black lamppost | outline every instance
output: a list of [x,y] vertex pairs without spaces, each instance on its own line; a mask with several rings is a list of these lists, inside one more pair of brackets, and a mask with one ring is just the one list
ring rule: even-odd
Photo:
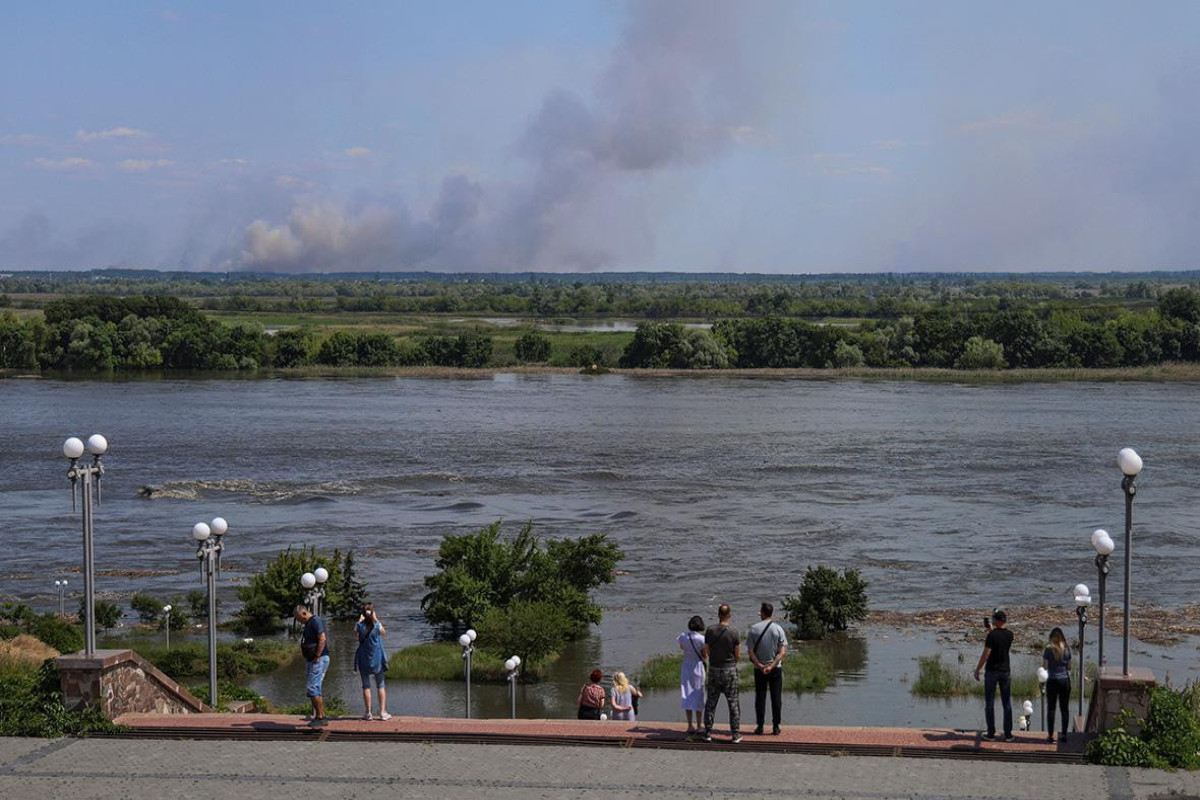
[[[93,493],[95,497],[95,506],[100,504],[102,479],[104,471],[100,458],[107,452],[108,443],[105,437],[95,433],[87,441],[86,447],[80,439],[71,436],[64,442],[63,453],[70,463],[67,476],[72,485],[72,505],[75,510],[75,488],[78,483],[81,488],[83,551],[85,638],[85,655],[92,656],[96,650],[95,616],[94,556]],[[79,463],[86,450],[93,457],[91,464]]]
[[1045,731],[1047,726],[1045,698],[1046,692],[1046,683],[1049,677],[1048,670],[1040,665],[1037,669],[1037,674],[1039,685],[1039,689],[1041,709],[1042,723],[1041,729]]
[[1131,603],[1132,515],[1133,500],[1136,493],[1135,481],[1143,466],[1142,458],[1131,448],[1124,448],[1118,454],[1118,464],[1124,476],[1122,484],[1126,502],[1125,527],[1124,576],[1123,661],[1122,671],[1124,676],[1129,676],[1129,650]]
[[216,636],[217,622],[216,599],[216,580],[219,574],[221,554],[224,548],[223,537],[228,529],[227,521],[220,517],[212,519],[211,525],[201,522],[193,526],[192,535],[198,545],[196,556],[201,562],[201,575],[206,579],[208,608],[209,693],[209,703],[212,708],[217,708],[217,649]]
[[1077,584],[1074,589],[1076,608],[1079,624],[1079,647],[1078,651],[1079,665],[1079,688],[1078,711],[1079,716],[1083,717],[1084,678],[1085,626],[1087,622],[1087,609],[1091,602],[1090,593],[1086,584]]
[[1101,671],[1106,665],[1106,660],[1104,652],[1106,579],[1109,569],[1108,560],[1116,545],[1109,534],[1104,529],[1096,529],[1091,536],[1091,542],[1097,553],[1095,561],[1098,571],[1099,601],[1098,616],[1098,664]]

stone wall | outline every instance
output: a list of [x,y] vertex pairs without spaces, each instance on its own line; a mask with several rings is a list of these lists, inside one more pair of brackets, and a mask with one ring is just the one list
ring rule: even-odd
[[173,680],[131,650],[100,650],[91,656],[78,653],[61,657],[57,660],[65,702],[69,709],[96,703],[111,720],[125,713],[191,714],[211,710]]
[[[1116,726],[1118,716],[1124,708],[1132,712],[1134,719],[1143,719],[1148,715],[1151,691],[1156,685],[1156,681],[1150,669],[1133,667],[1127,677],[1114,667],[1105,667],[1100,673],[1094,686],[1085,730],[1092,734],[1102,733]],[[1135,736],[1140,730],[1140,725],[1133,723],[1126,728]]]

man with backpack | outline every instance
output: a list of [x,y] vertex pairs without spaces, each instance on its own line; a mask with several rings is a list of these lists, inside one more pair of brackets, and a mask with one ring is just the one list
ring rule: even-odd
[[782,626],[772,620],[773,603],[763,602],[760,608],[760,621],[749,628],[746,640],[748,657],[754,666],[756,728],[754,734],[763,735],[766,698],[769,689],[770,694],[773,726],[772,735],[781,734],[782,663],[787,651],[787,640]]
[[702,737],[703,741],[711,741],[715,710],[721,694],[726,696],[729,712],[732,743],[741,743],[740,726],[740,707],[737,664],[740,660],[740,641],[737,631],[730,626],[731,612],[729,605],[722,603],[718,609],[718,624],[706,628],[703,654],[709,665],[707,692],[704,715],[704,731]]

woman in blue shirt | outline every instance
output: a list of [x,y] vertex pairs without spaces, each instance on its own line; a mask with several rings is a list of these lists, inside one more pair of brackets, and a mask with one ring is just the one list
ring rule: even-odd
[[376,615],[372,604],[364,604],[356,629],[359,644],[355,656],[355,668],[361,678],[365,710],[363,720],[372,720],[371,679],[373,675],[379,698],[379,720],[389,720],[391,715],[387,712],[385,674],[387,667],[387,659],[383,644],[382,637],[386,632]]
[[1048,742],[1054,742],[1055,712],[1056,700],[1061,713],[1063,738],[1067,733],[1069,722],[1068,706],[1071,692],[1070,665],[1072,655],[1061,627],[1055,627],[1050,634],[1050,641],[1043,654],[1043,666],[1049,674],[1046,684]]

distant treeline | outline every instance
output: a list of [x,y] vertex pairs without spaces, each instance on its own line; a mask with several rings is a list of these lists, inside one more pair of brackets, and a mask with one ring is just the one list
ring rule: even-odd
[[[688,369],[755,368],[939,367],[972,369],[1137,367],[1171,361],[1200,361],[1200,293],[1179,288],[1163,292],[1155,305],[1138,310],[1086,306],[1074,307],[1008,300],[992,305],[962,304],[929,306],[894,319],[868,319],[851,326],[820,325],[778,315],[717,320],[710,331],[671,322],[643,321],[622,354],[592,345],[561,355],[555,363]],[[505,366],[495,358],[493,338],[484,331],[400,337],[384,332],[286,330],[270,335],[258,324],[224,324],[174,296],[73,296],[46,303],[43,316],[22,320],[10,312],[0,313],[0,368],[86,370],[90,371],[165,369],[227,370],[308,366]],[[507,362],[546,363],[552,360],[552,342],[546,335],[531,329],[521,333]]]
[[185,297],[202,310],[240,313],[389,313],[412,314],[467,313],[547,317],[618,317],[640,319],[723,319],[765,317],[894,319],[918,314],[933,306],[968,306],[986,312],[1014,299],[1043,304],[1098,305],[1113,308],[1144,307],[1169,289],[1196,283],[1196,273],[1018,275],[949,274],[768,276],[694,275],[663,273],[589,275],[436,275],[429,273],[360,275],[287,276],[234,273],[160,273],[124,270],[104,270],[87,273],[18,273],[0,276],[0,307],[39,308],[58,296],[79,294],[115,296],[154,295]]

